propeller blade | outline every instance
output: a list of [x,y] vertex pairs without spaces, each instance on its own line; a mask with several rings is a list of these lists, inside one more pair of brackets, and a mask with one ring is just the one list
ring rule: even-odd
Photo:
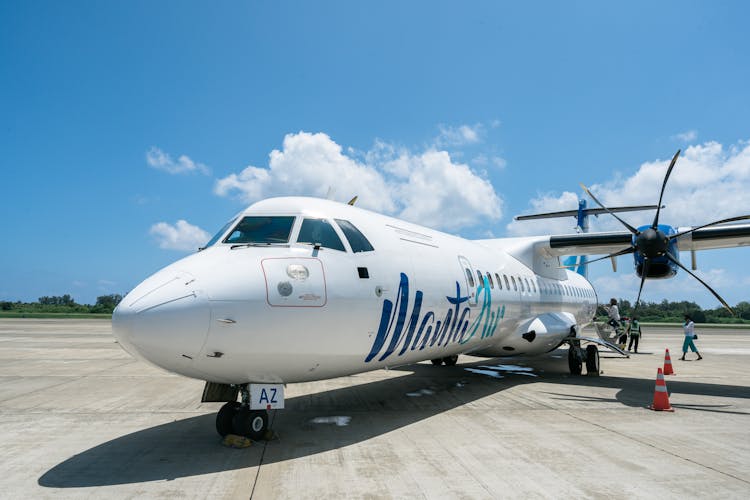
[[638,308],[642,291],[648,272],[649,263],[649,259],[644,257],[644,261],[642,271],[641,281],[636,301],[633,310],[633,315]]
[[702,280],[696,275],[683,265],[670,253],[666,251],[665,255],[669,260],[678,266],[683,270],[692,276],[707,288],[734,317],[734,313],[732,309],[722,297],[706,283]]
[[711,226],[731,222],[750,219],[750,215],[742,215],[744,216],[739,216],[720,220],[692,228],[688,230],[677,233],[668,237],[670,241],[674,239],[697,230],[700,229]]
[[657,210],[652,226],[653,230],[657,228],[664,191],[669,177],[680,153],[682,151],[678,149],[673,158],[669,166],[664,179],[661,189],[659,200],[657,206]]
[[580,185],[586,194],[588,194],[602,209],[606,210],[606,212],[614,217],[621,223],[633,234],[637,235],[639,234],[638,230],[633,227],[627,223],[619,217],[613,212],[602,204],[585,185],[581,183]]
[[610,258],[628,254],[634,253],[635,249],[633,247],[629,247],[624,249],[602,257],[586,261],[581,263],[570,265],[560,266],[560,268],[573,268]]

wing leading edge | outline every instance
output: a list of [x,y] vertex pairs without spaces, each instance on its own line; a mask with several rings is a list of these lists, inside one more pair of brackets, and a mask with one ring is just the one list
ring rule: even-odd
[[[631,246],[631,233],[627,231],[619,231],[615,232],[587,233],[549,236],[549,255],[561,256],[572,255],[604,255],[614,253],[625,249]],[[677,243],[679,251],[694,251],[745,246],[750,246],[750,224],[729,224],[698,229],[677,239]],[[677,232],[682,232],[690,229],[690,227],[680,227]]]

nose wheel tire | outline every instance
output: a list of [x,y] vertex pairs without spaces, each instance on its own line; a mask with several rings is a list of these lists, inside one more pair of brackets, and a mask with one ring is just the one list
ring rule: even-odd
[[220,436],[224,437],[229,434],[233,433],[233,429],[232,424],[234,416],[236,415],[241,405],[239,402],[228,402],[221,407],[216,417],[216,429]]
[[232,429],[233,433],[239,435],[247,437],[252,440],[259,440],[264,437],[268,428],[268,413],[264,410],[252,410],[243,407],[237,411],[232,420]]

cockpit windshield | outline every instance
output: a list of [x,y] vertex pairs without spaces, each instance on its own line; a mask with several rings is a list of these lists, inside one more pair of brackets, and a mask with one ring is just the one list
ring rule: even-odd
[[235,244],[257,244],[261,245],[280,244],[288,243],[290,235],[295,218],[294,216],[245,216],[241,220],[224,241],[224,243]]
[[209,240],[201,249],[207,248],[215,244],[224,234],[229,228],[232,225],[237,221],[237,216],[229,221]]

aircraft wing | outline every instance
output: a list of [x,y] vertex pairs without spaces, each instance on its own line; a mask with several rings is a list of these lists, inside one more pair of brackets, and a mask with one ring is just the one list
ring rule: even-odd
[[549,237],[549,254],[558,256],[571,255],[604,255],[613,253],[631,246],[632,238],[631,232],[625,231],[617,231],[619,232],[595,233],[583,233],[564,235],[554,235]]
[[[719,225],[699,229],[678,238],[678,247],[680,251],[703,250],[721,248],[726,248],[750,245],[750,224],[733,224],[731,225]],[[690,229],[680,227],[677,232],[680,233]]]
[[[567,255],[607,255],[626,249],[631,246],[632,236],[629,231],[615,231],[617,232],[585,233],[562,235],[554,235],[549,237],[549,247],[546,251],[552,255],[562,256]],[[679,251],[691,251],[746,246],[750,246],[750,224],[727,224],[700,228],[676,238]],[[691,227],[681,227],[677,229],[678,233],[690,231]]]

